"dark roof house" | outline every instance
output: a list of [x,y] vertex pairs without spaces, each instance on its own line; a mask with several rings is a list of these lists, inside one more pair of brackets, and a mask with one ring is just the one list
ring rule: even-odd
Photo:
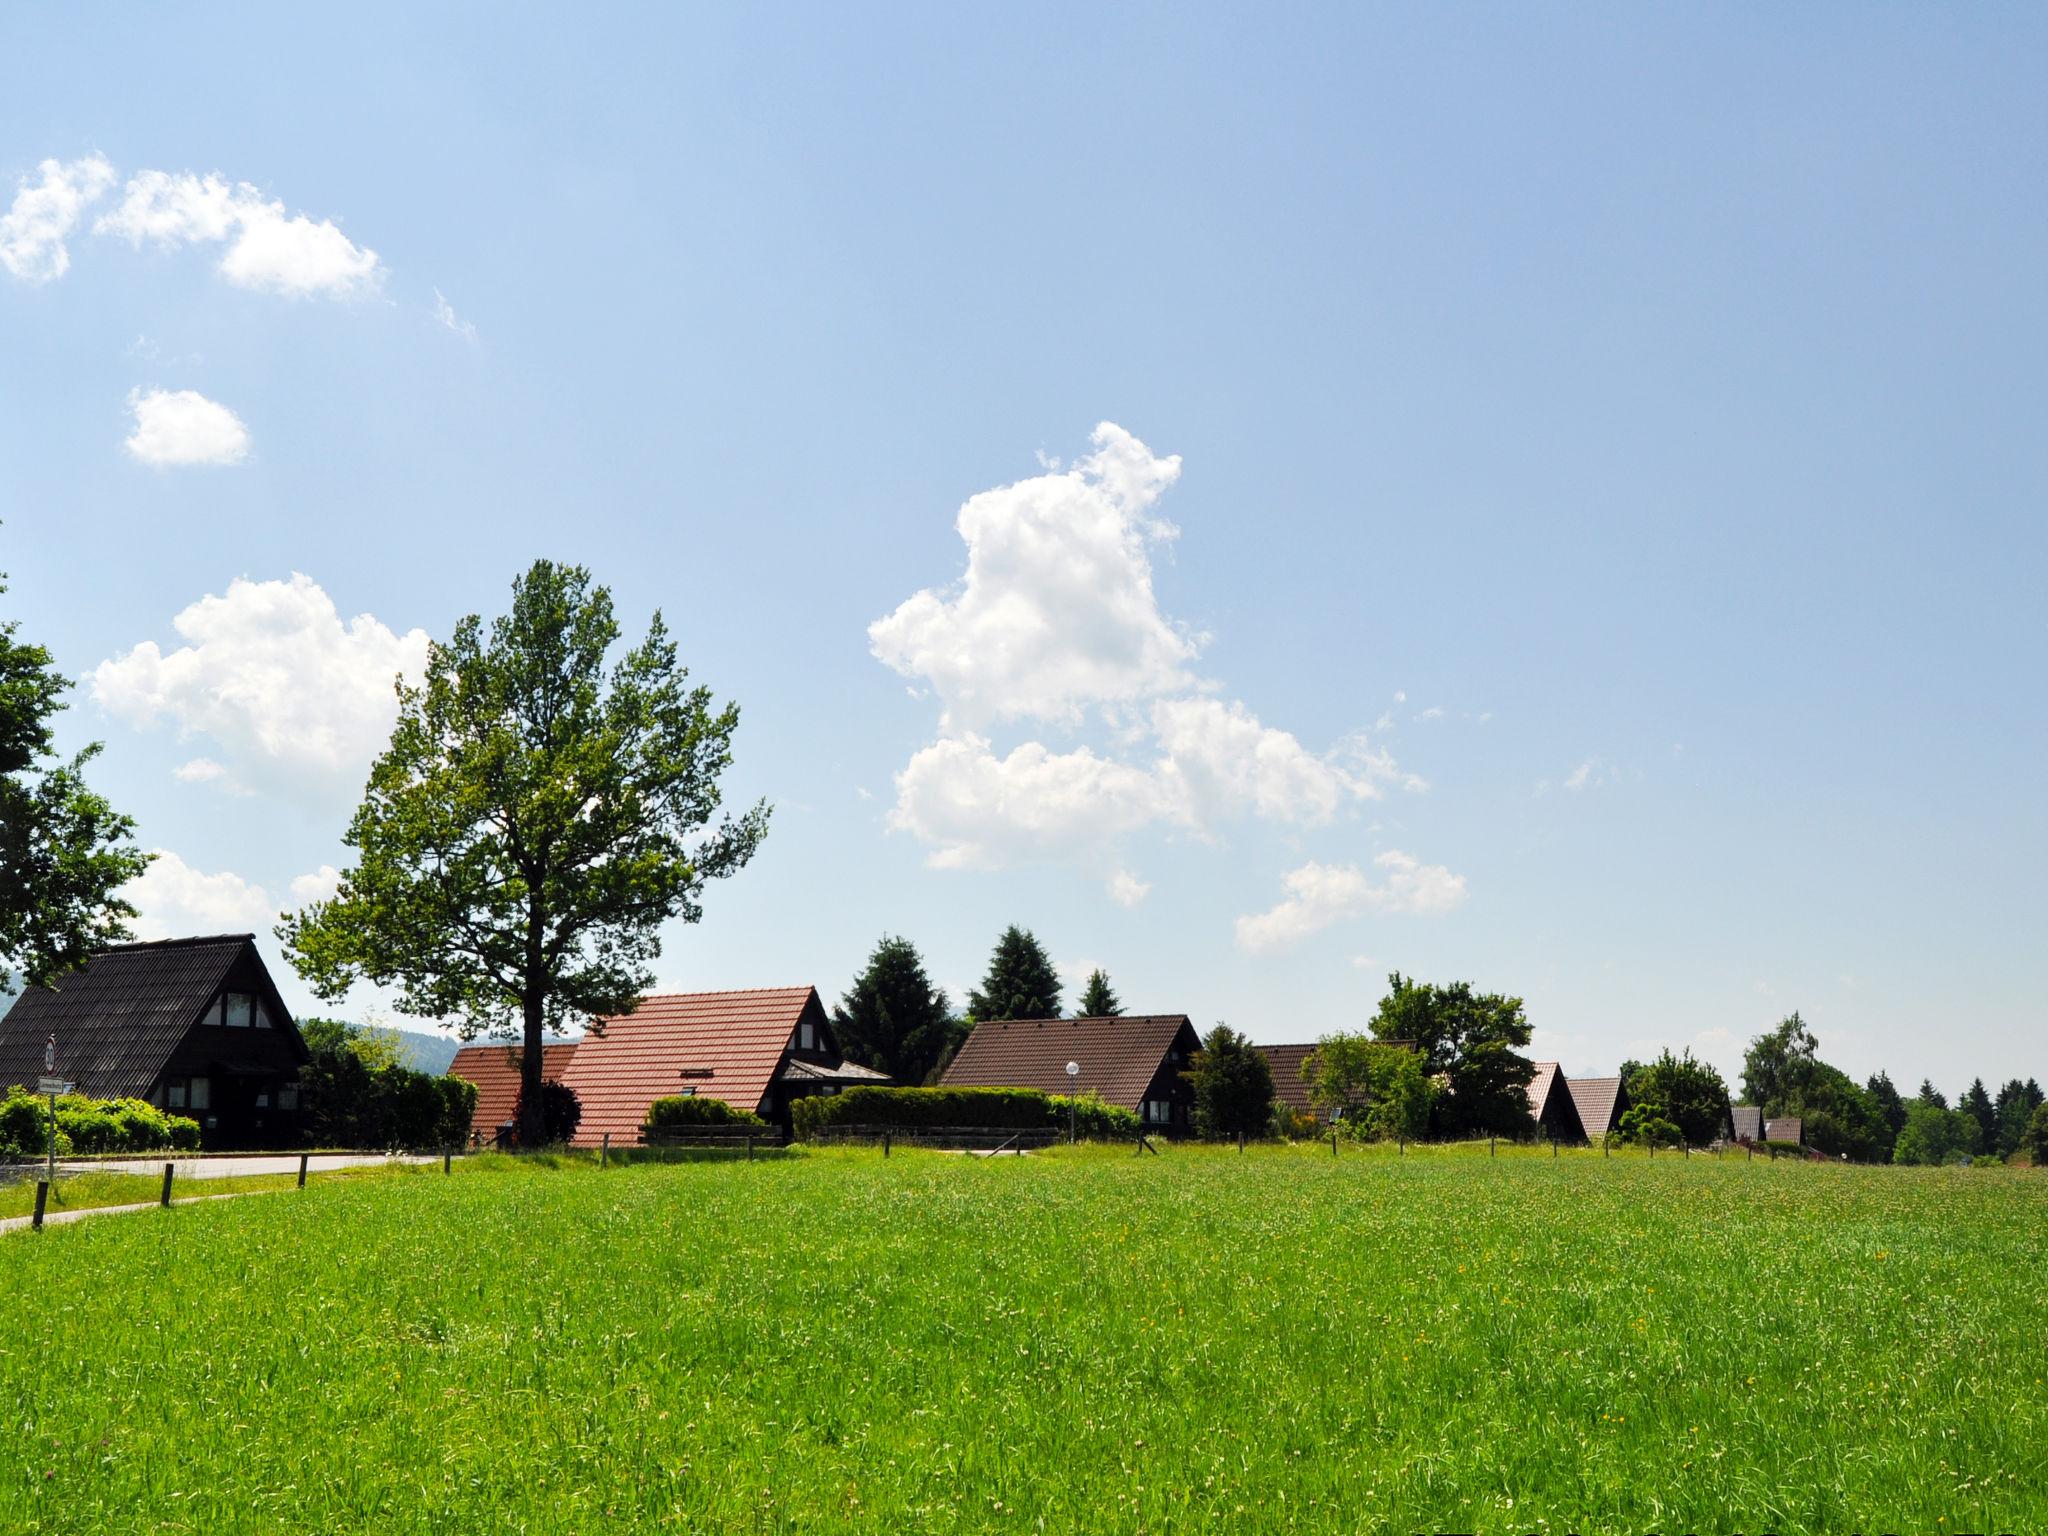
[[[1045,1020],[986,1021],[978,1023],[944,1071],[941,1082],[945,1087],[1015,1087],[1039,1089],[1049,1094],[1094,1093],[1106,1102],[1132,1110],[1149,1125],[1171,1130],[1185,1129],[1191,1122],[1192,1092],[1183,1075],[1191,1056],[1202,1047],[1199,1036],[1185,1014]],[[1070,1060],[1080,1068],[1071,1078],[1065,1069]]]
[[1623,1078],[1615,1076],[1567,1080],[1568,1093],[1584,1134],[1589,1141],[1597,1142],[1617,1128],[1621,1117],[1632,1104]]
[[249,933],[118,945],[96,953],[84,966],[45,989],[26,989],[0,1021],[0,1085],[32,1086],[43,1073],[46,1043],[56,1037],[56,1073],[92,1097],[137,1097],[198,1120],[206,1149],[292,1146],[298,1140],[298,1072],[310,1055]]
[[1535,1074],[1527,1086],[1530,1111],[1547,1140],[1566,1144],[1586,1141],[1588,1137],[1574,1100],[1574,1085],[1565,1077],[1558,1062],[1535,1062]]
[[[635,1143],[650,1105],[658,1098],[689,1095],[716,1098],[788,1130],[791,1100],[850,1086],[887,1084],[887,1075],[843,1059],[815,988],[787,988],[646,996],[633,1013],[604,1020],[579,1040],[546,1046],[542,1072],[573,1090],[582,1110],[574,1144],[593,1147],[608,1135],[615,1146]],[[489,1142],[510,1121],[519,1086],[519,1047],[501,1045],[466,1048],[451,1070],[479,1085],[474,1134]]]
[[1764,1139],[1764,1123],[1760,1106],[1743,1104],[1733,1106],[1731,1110],[1732,1130],[1732,1139],[1737,1142],[1757,1142]]
[[1764,1137],[1765,1141],[1803,1144],[1803,1120],[1796,1116],[1782,1116],[1766,1120],[1764,1127]]
[[1315,1115],[1315,1110],[1308,1093],[1308,1086],[1302,1075],[1303,1065],[1316,1049],[1315,1043],[1303,1044],[1260,1045],[1255,1048],[1267,1058],[1271,1070],[1276,1101],[1299,1115]]

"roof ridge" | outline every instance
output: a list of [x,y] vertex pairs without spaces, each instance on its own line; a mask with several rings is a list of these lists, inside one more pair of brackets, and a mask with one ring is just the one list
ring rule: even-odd
[[254,942],[257,936],[251,932],[176,937],[154,940],[135,940],[106,945],[92,952],[95,955],[144,949],[156,949],[178,947],[194,947],[227,943]]
[[817,990],[814,984],[793,984],[784,986],[739,988],[717,988],[695,991],[650,992],[641,995],[638,1001],[641,1005],[657,999],[694,997],[749,995],[794,992],[809,992]]

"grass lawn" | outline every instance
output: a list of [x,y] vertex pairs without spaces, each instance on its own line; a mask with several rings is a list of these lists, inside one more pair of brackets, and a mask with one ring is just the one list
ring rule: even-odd
[[0,1530],[39,1532],[1101,1531],[2041,1531],[2048,1521],[2048,1174],[1630,1157],[1170,1150],[1157,1159],[1098,1149],[1003,1160],[847,1151],[596,1170],[477,1158],[446,1178],[437,1167],[0,1238],[0,1286],[12,1302],[0,1345]]
[[[50,1213],[152,1202],[161,1198],[161,1175],[103,1171],[62,1174],[51,1189],[46,1209]],[[296,1173],[174,1180],[173,1200],[296,1188]],[[0,1186],[0,1219],[31,1215],[38,1172]],[[382,1164],[309,1174],[309,1183],[329,1179],[384,1175],[388,1171]]]

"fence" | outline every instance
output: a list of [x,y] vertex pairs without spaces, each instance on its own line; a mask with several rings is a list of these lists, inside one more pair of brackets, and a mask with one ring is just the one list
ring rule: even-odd
[[889,1146],[898,1145],[954,1150],[1017,1152],[1040,1149],[1065,1141],[1065,1131],[1050,1127],[1017,1128],[1005,1127],[872,1125],[834,1125],[821,1128],[809,1139],[815,1144],[849,1144]]

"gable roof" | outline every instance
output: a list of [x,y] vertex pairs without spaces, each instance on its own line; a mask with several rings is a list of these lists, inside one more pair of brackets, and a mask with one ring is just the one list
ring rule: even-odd
[[1589,1140],[1597,1141],[1614,1128],[1629,1102],[1622,1078],[1615,1077],[1567,1079],[1566,1084],[1584,1131]]
[[1561,1072],[1559,1063],[1552,1061],[1540,1061],[1535,1063],[1535,1073],[1527,1085],[1527,1092],[1531,1116],[1540,1122],[1549,1103],[1551,1094],[1559,1083],[1565,1081]]
[[1310,1100],[1307,1083],[1301,1077],[1301,1066],[1316,1049],[1315,1043],[1301,1044],[1261,1045],[1255,1047],[1267,1058],[1271,1071],[1276,1101],[1287,1106],[1298,1114],[1314,1114],[1314,1108]]
[[801,1019],[809,1013],[829,1040],[823,1008],[812,986],[646,996],[632,1014],[603,1020],[601,1029],[582,1038],[562,1078],[578,1097],[582,1112],[575,1142],[595,1146],[607,1132],[618,1145],[635,1142],[651,1102],[693,1088],[698,1096],[719,1098],[738,1109],[761,1113]]
[[1766,1120],[1764,1128],[1764,1140],[1803,1143],[1803,1122],[1800,1116],[1782,1116]]
[[[478,1090],[471,1130],[489,1143],[496,1135],[499,1127],[513,1121],[520,1091],[523,1048],[515,1044],[502,1042],[469,1044],[458,1050],[447,1071],[474,1084]],[[561,1081],[579,1041],[543,1044],[542,1080]]]
[[1733,1139],[1740,1141],[1757,1141],[1763,1139],[1764,1124],[1760,1106],[1743,1104],[1731,1106],[1731,1123]]
[[[977,1024],[940,1079],[946,1087],[1019,1087],[1039,1089],[1050,1094],[1097,1093],[1105,1102],[1136,1110],[1177,1041],[1186,1049],[1199,1048],[1199,1040],[1186,1014],[1044,1020],[987,1021]],[[1071,1080],[1064,1069],[1070,1060],[1079,1064],[1080,1074]]]
[[255,947],[254,935],[244,933],[117,945],[95,953],[82,968],[59,979],[51,989],[27,988],[0,1021],[0,1088],[13,1084],[32,1085],[43,1072],[45,1042],[53,1032],[58,1036],[57,1072],[95,1097],[144,1096],[207,1006],[245,960],[253,966],[264,1004],[296,1042],[298,1032]]

